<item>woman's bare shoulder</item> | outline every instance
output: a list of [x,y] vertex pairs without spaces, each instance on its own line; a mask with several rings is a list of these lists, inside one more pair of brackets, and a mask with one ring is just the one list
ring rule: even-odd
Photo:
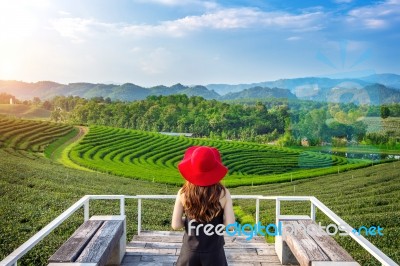
[[225,189],[221,191],[221,195],[220,198],[223,198],[230,197],[230,193],[228,189],[225,187],[223,188]]
[[180,189],[179,189],[178,193],[177,197],[178,196],[183,206],[184,203],[185,195],[185,194],[186,193],[182,192],[182,188]]
[[230,198],[230,193],[228,189],[224,187],[224,190],[221,191],[220,200],[221,205],[222,205],[224,208],[227,200],[228,199]]

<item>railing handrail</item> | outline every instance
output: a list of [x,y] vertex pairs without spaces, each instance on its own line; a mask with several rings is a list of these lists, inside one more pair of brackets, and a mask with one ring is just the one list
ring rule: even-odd
[[77,210],[83,206],[91,198],[88,196],[84,196],[69,208],[47,225],[38,232],[27,241],[15,250],[4,259],[0,263],[1,266],[16,265],[18,260],[23,256],[45,237],[53,231],[59,225],[73,214]]
[[315,197],[312,197],[311,202],[316,206],[326,215],[339,226],[345,230],[350,236],[379,261],[384,265],[398,265],[379,249],[370,242],[362,235],[354,232],[352,227],[343,220],[325,205]]
[[[138,200],[138,234],[140,234],[141,226],[141,200],[146,199],[175,199],[176,195],[96,195],[86,195],[79,200],[28,240],[0,262],[0,266],[17,265],[17,261],[23,256],[39,242],[49,234],[57,227],[79,209],[79,208],[84,207],[84,219],[85,221],[89,219],[89,204],[90,200],[111,200],[109,199],[120,200],[120,214],[125,216],[125,199],[134,199]],[[399,265],[391,259],[385,254],[361,235],[353,232],[353,228],[349,225],[325,205],[315,197],[311,196],[273,196],[251,195],[231,195],[232,199],[252,199],[256,200],[256,224],[259,220],[259,204],[260,200],[276,200],[276,214],[277,222],[279,221],[279,217],[285,217],[280,214],[280,201],[311,201],[311,207],[310,218],[315,220],[316,208],[320,210],[345,231],[368,252],[384,265]]]

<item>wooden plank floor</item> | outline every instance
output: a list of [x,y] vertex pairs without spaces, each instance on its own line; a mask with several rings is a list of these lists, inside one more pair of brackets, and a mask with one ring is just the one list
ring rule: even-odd
[[[178,257],[182,243],[183,232],[155,231],[143,231],[140,236],[134,236],[131,242],[127,244],[126,254],[121,266],[151,265],[155,265],[170,266],[174,265]],[[255,237],[249,241],[245,240],[245,237],[233,237],[225,236],[225,251],[228,262],[228,265],[239,266],[263,266],[269,265],[274,266],[281,265],[275,252],[274,245],[266,243],[263,237]]]

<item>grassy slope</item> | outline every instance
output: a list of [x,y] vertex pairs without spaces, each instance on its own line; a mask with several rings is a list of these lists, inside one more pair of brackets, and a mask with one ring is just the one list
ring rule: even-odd
[[400,118],[398,117],[389,117],[385,119],[383,119],[380,117],[365,117],[363,121],[367,124],[367,132],[370,133],[377,133],[379,132],[384,133],[388,131],[390,131],[394,132],[394,135],[399,136],[400,136]]
[[386,147],[386,145],[379,146],[375,145],[364,145],[350,146],[340,147],[324,146],[302,147],[290,147],[293,149],[305,151],[309,151],[318,152],[320,151],[325,152],[354,153],[356,154],[359,153],[363,154],[368,153],[372,154],[395,155],[400,155],[400,144],[396,144],[398,145],[395,147]]
[[21,118],[28,119],[49,120],[51,112],[42,108],[35,106],[26,105],[20,104],[8,105],[10,104],[0,104],[0,114],[8,115],[8,116]]
[[[26,158],[25,156],[17,157],[0,149],[0,170],[1,174],[0,183],[0,260],[52,220],[85,194],[155,194],[176,193],[177,188],[148,182],[144,182],[102,174],[76,170],[68,168],[44,158],[38,157],[34,160]],[[45,265],[46,260],[57,247],[67,239],[82,221],[83,217],[83,211],[71,218],[58,230],[31,252],[26,257],[19,265]],[[160,228],[170,223],[170,212],[162,212],[158,210],[168,210],[173,201],[156,204],[150,202],[145,204],[144,226],[152,221]],[[117,214],[119,209],[117,202],[100,202],[91,204],[91,214]],[[129,232],[128,237],[131,238],[136,227],[136,201],[127,201],[128,228]]]
[[79,131],[79,129],[75,127],[73,130],[66,135],[49,144],[46,148],[44,152],[45,156],[56,161],[58,161],[61,157],[62,152],[72,139],[73,139],[78,135]]
[[[44,158],[31,159],[9,155],[0,149],[0,170],[1,174],[0,185],[0,236],[0,259],[12,251],[83,195],[88,194],[175,194],[178,187],[103,174],[86,172],[68,168]],[[400,252],[397,248],[400,244],[399,216],[400,187],[399,162],[395,162],[353,171],[289,183],[272,184],[252,187],[231,188],[231,194],[294,195],[314,195],[353,226],[370,225],[380,225],[385,228],[383,237],[368,238],[386,253],[400,263]],[[83,215],[82,211],[70,219],[25,257],[20,265],[45,265],[46,260],[70,235],[82,221]],[[173,201],[144,201],[143,225],[145,229],[169,229]],[[354,257],[365,265],[377,265],[356,243],[344,237],[337,240],[350,251]],[[98,201],[91,204],[91,214],[101,214],[118,213],[119,208],[117,202]],[[136,229],[136,202],[130,199],[126,204],[128,223],[128,240],[132,237]],[[261,218],[265,224],[274,220],[274,206],[272,202],[261,202]],[[309,204],[291,204],[283,204],[282,210],[287,213],[309,212]],[[235,201],[235,205],[240,206],[242,216],[255,213],[254,201]],[[327,224],[326,218],[318,212],[317,218]]]
[[[232,193],[246,192],[248,194],[275,195],[312,195],[316,197],[353,227],[379,225],[384,228],[384,237],[366,237],[375,245],[394,260],[400,263],[400,251],[396,248],[400,246],[400,208],[398,204],[400,200],[400,162],[394,162],[352,171],[345,173],[329,175],[312,179],[295,181],[291,183],[273,184],[254,187],[243,187],[235,189],[231,189]],[[337,237],[337,241],[349,251],[360,262],[364,265],[379,265],[374,259],[355,242],[348,237]],[[309,214],[310,208],[309,203],[298,203],[284,202],[282,206],[282,213]],[[263,202],[260,209],[263,210],[261,216],[264,224],[273,223],[275,219],[275,206],[273,202]],[[254,202],[240,201],[237,203],[245,213],[255,214]],[[317,221],[321,221],[324,226],[332,222],[321,212],[317,212]]]
[[205,145],[217,147],[222,153],[224,161],[230,170],[229,174],[224,181],[225,185],[231,187],[254,184],[261,184],[281,182],[312,177],[364,167],[371,162],[367,160],[347,160],[346,158],[307,152],[252,143],[231,141],[231,142],[206,139],[186,138],[180,138],[147,132],[107,127],[93,126],[81,142],[72,149],[69,155],[73,162],[87,168],[117,175],[128,177],[152,180],[162,183],[175,184],[181,184],[182,182],[179,174],[175,171],[177,162],[181,160],[186,148],[193,145]]

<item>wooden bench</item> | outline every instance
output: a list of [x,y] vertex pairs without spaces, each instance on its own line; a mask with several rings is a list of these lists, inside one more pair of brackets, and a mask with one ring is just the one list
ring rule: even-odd
[[[359,264],[351,257],[349,253],[345,250],[325,231],[318,227],[316,223],[310,219],[300,219],[298,220],[282,220],[282,236],[275,237],[275,248],[278,256],[282,264],[288,264],[306,266],[333,266],[337,265],[350,266],[359,266]],[[292,232],[295,228],[296,233]],[[304,230],[307,228],[312,230]]]
[[73,265],[92,266],[115,265],[120,265],[125,253],[126,245],[126,227],[125,216],[93,216],[79,227],[74,233],[48,260],[50,266],[60,266]]

